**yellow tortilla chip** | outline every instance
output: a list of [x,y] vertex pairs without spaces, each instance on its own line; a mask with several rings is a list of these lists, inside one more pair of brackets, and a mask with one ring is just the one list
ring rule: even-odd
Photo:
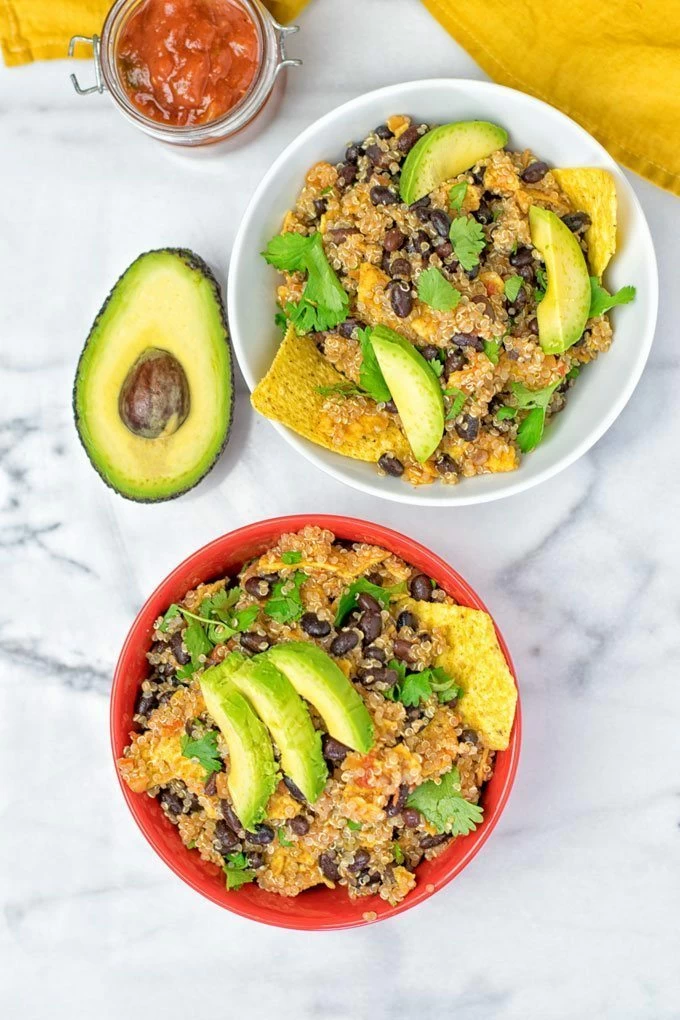
[[297,334],[290,325],[268,373],[260,382],[251,395],[252,406],[264,416],[281,423],[313,442],[339,454],[363,461],[377,462],[382,454],[390,452],[401,458],[407,457],[410,449],[404,435],[387,413],[368,408],[364,412],[345,423],[338,422],[324,408],[326,397],[319,392],[319,388],[345,384],[347,380],[323,357],[309,337]]
[[592,273],[600,279],[616,249],[617,211],[617,198],[614,178],[608,171],[597,168],[569,168],[553,170],[553,174],[561,188],[570,199],[576,211],[587,212],[592,222],[585,234],[588,245],[588,257]]
[[437,663],[459,682],[464,692],[456,707],[467,724],[478,732],[488,747],[498,750],[507,748],[515,713],[517,694],[515,683],[497,639],[493,623],[488,614],[467,607],[431,602],[409,600],[404,603],[416,616],[425,629],[436,627],[442,631],[447,643],[447,650],[439,656]]

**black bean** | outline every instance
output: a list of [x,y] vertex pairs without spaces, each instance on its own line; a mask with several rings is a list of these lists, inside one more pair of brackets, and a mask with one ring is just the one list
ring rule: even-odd
[[438,359],[439,348],[433,345],[427,345],[419,350],[420,352],[425,359],[429,361]]
[[350,317],[340,324],[337,328],[337,332],[342,336],[349,339],[352,335],[354,330],[362,326],[361,322],[358,319]]
[[475,730],[469,729],[464,729],[461,734],[461,740],[467,743],[476,744],[478,743],[478,736]]
[[410,125],[399,137],[396,144],[399,151],[406,154],[418,140],[420,136],[416,125]]
[[357,174],[357,167],[355,163],[346,162],[338,169],[338,178],[337,183],[340,188],[346,188],[353,184]]
[[414,209],[414,213],[419,222],[424,223],[430,223],[430,212],[427,208],[423,207],[417,207]]
[[591,220],[587,213],[580,211],[574,213],[563,215],[562,220],[572,232],[577,233],[585,229],[591,225]]
[[170,789],[163,789],[159,796],[159,801],[169,814],[177,816],[184,813],[184,799],[177,793]]
[[308,820],[302,815],[297,815],[289,821],[290,829],[297,835],[304,835],[308,833],[310,826]]
[[393,686],[399,679],[397,671],[381,666],[365,667],[357,671],[357,679],[365,685],[369,686],[374,683],[379,683],[388,686]]
[[422,230],[418,230],[409,240],[406,247],[407,251],[422,255],[427,253],[431,248],[431,240],[428,234]]
[[413,298],[409,284],[399,281],[394,281],[389,288],[390,304],[396,316],[400,318],[405,318],[411,313],[413,306]]
[[243,827],[231,804],[226,800],[221,800],[220,805],[222,816],[227,825],[235,832],[239,833],[243,831]]
[[383,246],[385,250],[391,253],[401,248],[404,244],[406,240],[406,236],[399,228],[395,227],[386,232],[383,239]]
[[480,269],[480,265],[478,264],[468,270],[465,270],[465,274],[468,279],[473,280],[479,275]]
[[265,845],[270,843],[274,840],[275,834],[273,829],[269,826],[263,823],[256,824],[255,830],[246,832],[246,838],[251,844],[260,845]]
[[455,461],[447,454],[443,453],[438,458],[436,462],[436,469],[441,475],[450,474],[455,474],[457,470]]
[[404,784],[401,784],[396,794],[389,803],[386,809],[386,813],[387,817],[393,817],[401,813],[406,803],[409,791],[408,785]]
[[538,182],[544,178],[549,169],[546,163],[541,161],[535,161],[525,168],[520,175],[521,179],[526,183],[534,184]]
[[364,641],[369,643],[374,641],[382,633],[382,619],[379,612],[366,611],[361,616],[358,623],[359,629],[364,633]]
[[390,160],[389,155],[382,150],[380,146],[374,143],[365,148],[365,153],[371,161],[375,167],[386,167]]
[[352,143],[347,147],[345,154],[345,161],[352,164],[357,163],[359,158],[363,153],[364,151],[362,147],[356,143]]
[[249,867],[256,870],[260,868],[264,867],[265,863],[263,855],[256,851],[247,851],[246,856]]
[[284,775],[283,780],[284,784],[294,799],[301,803],[306,803],[306,799],[304,795],[290,777]]
[[390,399],[390,400],[386,402],[383,409],[389,413],[394,414],[398,413],[398,410],[394,401]]
[[376,136],[383,140],[386,140],[390,138],[394,137],[394,133],[389,128],[386,124],[380,124],[375,130]]
[[473,441],[477,436],[479,432],[479,419],[469,414],[464,414],[461,421],[455,424],[455,429],[458,435],[463,439],[467,441]]
[[483,182],[484,176],[484,172],[485,168],[481,167],[482,168],[477,168],[470,171],[470,175],[474,184],[481,185]]
[[240,642],[241,646],[254,653],[258,653],[266,650],[270,646],[270,642],[267,636],[254,632],[245,632],[240,634]]
[[375,205],[388,205],[398,203],[398,196],[393,190],[385,186],[379,185],[374,185],[370,191],[370,196],[371,202]]
[[510,254],[508,260],[510,264],[517,267],[530,264],[533,262],[533,258],[532,249],[527,246],[519,246],[515,252]]
[[175,658],[179,665],[185,665],[190,662],[191,656],[183,646],[182,639],[182,633],[178,631],[173,634],[170,640],[170,647]]
[[227,852],[233,849],[239,841],[238,835],[222,820],[218,820],[215,826],[215,836],[222,851]]
[[493,222],[493,212],[490,206],[486,202],[482,201],[477,210],[473,211],[472,215],[476,221],[483,225],[487,225]]
[[396,658],[401,661],[412,662],[414,652],[412,643],[403,639],[398,638],[393,641],[393,651]]
[[428,208],[431,204],[431,199],[429,195],[426,195],[411,204],[409,208],[413,210],[420,208]]
[[411,612],[407,610],[403,610],[397,618],[396,625],[397,629],[400,629],[404,627],[408,627],[414,631],[419,627],[419,622],[416,616]]
[[327,235],[330,240],[337,245],[341,244],[350,236],[359,232],[356,228],[349,227],[332,228],[326,232]]
[[527,282],[531,283],[534,279],[534,268],[533,264],[529,264],[518,267],[517,274],[523,278]]
[[527,329],[529,333],[538,334],[538,320],[534,317],[527,322]]
[[468,347],[481,352],[484,348],[484,342],[481,336],[469,333],[456,333],[451,337],[450,342],[455,345],[461,347]]
[[425,573],[420,573],[412,577],[409,583],[409,589],[412,597],[418,601],[431,601],[433,588],[430,578]]
[[324,758],[335,764],[341,763],[350,751],[351,749],[334,738],[325,733],[322,738],[322,746]]
[[527,301],[527,293],[525,288],[521,287],[513,301],[508,303],[508,310],[513,314],[517,313],[523,308]]
[[332,852],[328,851],[319,856],[318,863],[321,871],[326,878],[333,882],[337,882],[340,877],[339,869],[336,861],[335,856]]
[[152,711],[155,706],[156,701],[156,697],[154,693],[140,690],[134,709],[135,714],[146,716]]
[[361,609],[379,613],[381,610],[381,605],[374,596],[367,592],[360,592],[357,597],[357,604]]
[[435,230],[440,236],[448,239],[450,227],[451,227],[451,220],[447,213],[440,209],[436,209],[431,212],[430,221]]
[[347,866],[347,870],[354,873],[361,871],[370,862],[370,854],[365,848],[359,848],[355,854],[352,863]]
[[485,314],[492,319],[495,317],[493,306],[488,297],[481,295],[470,297],[470,301],[483,306]]
[[392,261],[390,269],[390,274],[394,277],[400,277],[408,280],[411,276],[411,265],[407,259],[403,258],[397,258]]
[[454,352],[447,355],[444,365],[445,373],[449,375],[454,372],[458,371],[464,367],[467,361],[465,355],[461,352]]
[[269,582],[260,576],[251,576],[244,584],[245,591],[252,596],[259,599],[263,599],[268,597],[271,591],[271,586]]
[[387,474],[396,477],[403,475],[404,467],[401,461],[397,458],[388,454],[382,454],[378,461],[378,466]]
[[445,833],[440,835],[425,835],[420,841],[420,847],[425,850],[433,848],[447,842],[451,837],[449,834]]
[[453,253],[453,247],[450,241],[437,238],[435,238],[434,242],[436,254],[443,260],[448,258]]
[[331,631],[331,626],[329,622],[321,619],[313,612],[305,612],[300,620],[301,628],[309,635],[316,638],[321,638],[327,636]]
[[410,808],[405,808],[402,812],[402,818],[405,825],[410,828],[416,828],[420,824],[421,818],[420,814],[416,809]]
[[334,639],[331,643],[330,648],[331,654],[335,656],[343,656],[354,648],[358,643],[359,638],[355,631],[351,630],[342,630]]
[[216,793],[216,772],[211,772],[210,776],[204,784],[204,791],[207,796],[214,796]]
[[317,219],[324,215],[327,210],[327,200],[324,198],[320,198],[313,201],[313,206]]

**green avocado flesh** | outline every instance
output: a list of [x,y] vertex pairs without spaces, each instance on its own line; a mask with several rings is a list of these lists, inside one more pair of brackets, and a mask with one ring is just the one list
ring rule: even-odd
[[181,249],[163,249],[142,254],[121,276],[98,315],[87,340],[78,365],[74,389],[74,412],[77,429],[90,461],[105,482],[123,496],[136,501],[168,500],[190,489],[210,470],[227,441],[233,409],[233,388],[231,354],[219,287],[206,264],[191,252]]
[[374,737],[372,720],[361,697],[334,661],[318,646],[306,642],[287,642],[272,647],[263,655],[285,675],[301,697],[312,704],[324,721],[328,732],[332,737],[349,747],[362,753],[367,753],[373,745]]
[[257,655],[246,661],[230,675],[230,681],[248,700],[269,730],[279,751],[282,770],[296,785],[310,803],[315,802],[323,790],[328,776],[328,770],[322,753],[320,733],[314,728],[307,708],[293,686],[282,672],[262,655]]
[[427,362],[411,343],[394,331],[383,326],[376,326],[371,333],[371,342],[384,378],[399,413],[406,436],[416,458],[420,462],[426,461],[438,446],[442,438],[445,419],[443,397],[439,380]]
[[219,728],[228,746],[229,752],[229,768],[227,783],[234,810],[245,829],[252,830],[265,816],[267,804],[278,783],[278,773],[271,742],[265,727],[241,693],[232,685],[228,678],[229,669],[225,670],[222,665],[206,669],[199,681],[208,712]]
[[534,205],[530,208],[529,215],[532,244],[542,255],[546,265],[547,287],[545,295],[538,305],[537,314],[539,341],[544,352],[550,354],[561,354],[579,340],[584,331],[590,310],[591,291],[588,270],[583,252],[575,236],[558,216],[550,211]]
[[402,201],[409,205],[428,194],[441,183],[464,172],[495,151],[504,147],[508,140],[507,131],[487,121],[463,121],[443,125],[427,132],[411,149],[402,167],[400,182],[400,193]]

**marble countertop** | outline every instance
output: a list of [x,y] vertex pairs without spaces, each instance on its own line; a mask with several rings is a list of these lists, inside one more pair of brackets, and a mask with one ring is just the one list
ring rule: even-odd
[[[616,424],[588,455],[548,484],[500,503],[449,511],[413,508],[371,500],[315,471],[250,411],[242,385],[231,446],[210,479],[183,499],[152,507],[125,502],[104,487],[87,463],[74,431],[69,396],[78,353],[96,311],[121,270],[142,250],[169,244],[196,249],[225,281],[231,244],[247,200],[274,156],[305,126],[340,102],[378,86],[407,78],[484,75],[415,0],[313,0],[289,49],[305,61],[304,71],[291,73],[279,118],[255,141],[223,161],[196,162],[166,151],[125,124],[106,97],[76,98],[64,62],[0,71],[0,320],[2,387],[0,467],[0,525],[4,595],[0,620],[1,992],[4,1016],[25,1019],[214,1016],[358,1018],[601,1018],[667,1020],[680,1017],[680,810],[678,641],[680,374],[677,331],[680,303],[676,264],[680,202],[630,174],[658,246],[662,300],[657,337],[643,381]],[[256,518],[311,509],[371,517],[422,539],[461,570],[493,609],[515,656],[524,701],[525,738],[515,791],[492,840],[454,884],[420,907],[386,923],[356,931],[317,935],[267,929],[221,911],[178,882],[141,839],[116,787],[108,743],[107,698],[113,665],[131,619],[152,587],[180,559],[210,538]]]

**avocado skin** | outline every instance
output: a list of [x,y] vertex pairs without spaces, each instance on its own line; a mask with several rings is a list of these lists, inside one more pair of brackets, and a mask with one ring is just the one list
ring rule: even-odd
[[[222,455],[230,437],[233,421],[235,395],[234,390],[234,360],[230,341],[226,314],[219,284],[212,271],[205,261],[190,249],[168,247],[144,251],[124,270],[111,289],[95,318],[80,355],[76,369],[72,393],[72,405],[74,420],[79,439],[91,465],[99,476],[109,488],[122,498],[139,503],[154,503],[165,502],[179,497],[190,491],[202,482]],[[172,494],[156,497],[133,496],[122,493],[108,480],[97,465],[92,459],[82,438],[77,409],[76,392],[83,359],[91,338],[124,276],[142,259],[150,255],[169,253],[182,259],[187,267],[200,273],[209,282],[215,298],[224,330],[230,378],[230,387],[228,417],[224,441],[205,471],[196,481]]]

